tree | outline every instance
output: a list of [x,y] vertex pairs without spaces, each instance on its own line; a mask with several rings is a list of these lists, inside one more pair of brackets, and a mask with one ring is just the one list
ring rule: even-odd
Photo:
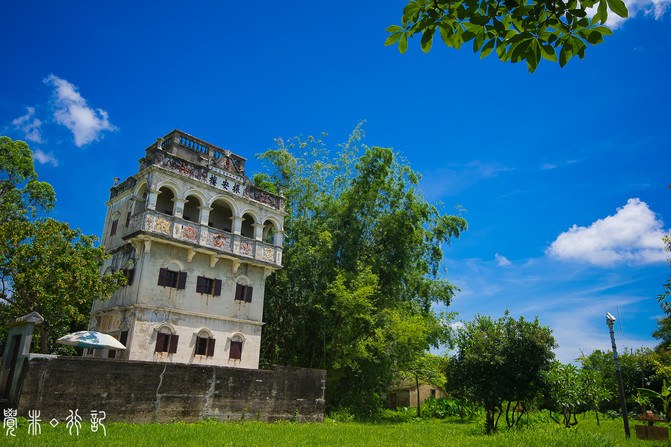
[[[107,297],[120,285],[125,283],[123,273],[101,276],[98,271],[106,257],[103,247],[95,247],[98,238],[83,235],[80,230],[71,230],[67,224],[51,219],[36,219],[38,212],[48,212],[53,208],[55,201],[54,189],[47,183],[38,181],[34,168],[32,153],[27,144],[21,141],[13,141],[7,137],[0,137],[0,274],[0,322],[36,311],[45,318],[45,322],[37,327],[40,341],[40,350],[44,353],[54,349],[54,338],[67,332],[85,328],[93,299]],[[6,329],[2,326],[0,332],[4,335]]]
[[48,183],[38,181],[38,177],[34,169],[33,155],[27,144],[22,141],[14,141],[4,135],[0,139],[0,224],[12,220],[24,220],[30,217],[35,217],[38,210],[46,212],[50,211],[55,203],[55,194],[52,187]]
[[1,284],[0,319],[3,321],[37,311],[46,321],[36,327],[40,335],[40,352],[46,353],[53,349],[55,338],[71,331],[85,329],[93,299],[109,297],[126,280],[121,272],[110,275],[99,275],[99,269],[106,258],[104,247],[95,247],[96,237],[83,235],[80,230],[71,230],[67,224],[51,219],[45,219],[32,222],[13,220],[0,225],[0,236],[5,249],[0,255],[0,278]]
[[[411,0],[402,12],[402,26],[393,25],[387,28],[388,36],[385,45],[398,44],[399,52],[406,53],[408,39],[421,32],[421,47],[424,52],[430,51],[435,33],[439,32],[443,41],[447,46],[459,49],[463,43],[473,40],[473,50],[483,58],[495,50],[501,61],[516,63],[525,59],[530,73],[536,70],[541,58],[559,63],[562,67],[574,56],[584,57],[587,46],[604,42],[602,37],[612,34],[611,30],[603,25],[606,21],[609,9],[621,17],[628,17],[628,12],[623,0],[467,0],[463,1],[447,0]],[[590,8],[597,8],[590,20],[588,16]]]
[[[459,329],[456,336],[458,348],[454,366],[456,378],[474,399],[484,406],[486,417],[486,428],[488,433],[496,431],[499,419],[503,412],[503,404],[507,401],[506,418],[509,427],[516,425],[520,420],[524,412],[524,407],[520,407],[521,403],[530,401],[546,389],[545,371],[549,368],[554,357],[552,350],[556,345],[552,332],[548,327],[541,326],[537,318],[532,322],[527,321],[522,317],[517,321],[507,313],[497,321],[488,316],[477,315],[473,321],[465,323],[464,327]],[[520,412],[515,413],[516,408],[523,408]]]
[[439,275],[439,265],[443,255],[442,245],[465,230],[467,222],[461,217],[444,215],[424,200],[418,188],[419,177],[390,149],[360,146],[362,132],[358,126],[347,143],[341,145],[333,156],[319,139],[277,141],[277,147],[259,156],[273,168],[270,174],[254,176],[257,184],[271,182],[286,196],[285,241],[283,251],[284,268],[267,279],[265,295],[262,363],[327,369],[327,405],[331,408],[345,407],[360,413],[378,410],[394,378],[394,371],[402,370],[431,346],[437,346],[447,337],[448,323],[433,312],[432,303],[449,303],[456,288]]
[[421,419],[421,410],[420,385],[424,383],[429,383],[443,390],[445,389],[446,378],[444,372],[446,368],[446,358],[434,355],[430,353],[425,353],[412,361],[405,367],[406,369],[398,372],[399,378],[403,381],[412,380],[415,385],[417,396],[417,417]]

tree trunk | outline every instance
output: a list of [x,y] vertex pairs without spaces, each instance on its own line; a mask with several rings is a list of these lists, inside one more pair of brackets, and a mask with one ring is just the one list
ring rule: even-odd
[[417,417],[420,418],[421,418],[420,399],[420,389],[419,384],[418,375],[419,374],[415,373],[415,378],[417,390]]
[[47,354],[48,352],[47,337],[47,333],[43,326],[41,325],[36,325],[37,328],[40,335],[40,353],[43,354]]

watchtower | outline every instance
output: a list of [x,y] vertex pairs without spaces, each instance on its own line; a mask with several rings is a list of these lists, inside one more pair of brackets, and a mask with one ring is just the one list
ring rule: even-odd
[[284,212],[284,197],[257,188],[245,175],[244,158],[175,129],[146,149],[137,173],[111,188],[102,242],[110,256],[102,271],[124,271],[129,283],[114,293],[110,300],[94,301],[89,327],[118,337],[128,347],[126,352],[104,351],[99,355],[137,360],[258,368],[259,360],[265,278],[281,267]]

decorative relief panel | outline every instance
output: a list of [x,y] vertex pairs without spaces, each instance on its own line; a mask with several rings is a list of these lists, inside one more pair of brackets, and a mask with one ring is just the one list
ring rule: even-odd
[[210,232],[209,235],[209,244],[217,248],[226,250],[230,250],[230,242],[229,238],[225,235],[220,233],[216,233]]
[[267,260],[272,261],[274,260],[274,249],[269,247],[265,247],[264,250],[264,256]]
[[251,242],[240,241],[240,253],[249,256],[253,255],[252,254],[252,250],[253,246]]
[[168,234],[170,233],[170,223],[168,220],[161,218],[156,218],[155,221],[154,227],[155,231],[162,232]]
[[190,226],[184,226],[182,232],[184,238],[190,240],[195,240],[197,232],[196,232],[195,228],[194,228]]

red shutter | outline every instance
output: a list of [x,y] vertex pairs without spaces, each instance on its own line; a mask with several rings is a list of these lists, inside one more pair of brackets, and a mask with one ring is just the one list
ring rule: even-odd
[[176,353],[177,351],[177,346],[179,337],[180,336],[172,334],[174,335],[171,335],[169,350],[168,352],[171,353]]
[[208,356],[214,356],[215,339],[211,338],[210,338],[208,342],[207,355]]
[[240,284],[236,284],[236,287],[235,300],[242,300],[245,298],[242,296],[243,292],[243,286]]
[[246,294],[245,301],[249,303],[250,302],[252,302],[252,295],[253,287],[251,286],[247,286],[246,290]]
[[202,276],[198,276],[197,279],[196,293],[203,293],[203,278]]
[[213,295],[215,296],[219,296],[221,295],[222,281],[221,279],[216,279],[215,282]]
[[163,352],[164,338],[165,340],[166,334],[162,333],[158,333],[157,335],[157,339],[155,348],[155,352]]
[[159,272],[158,285],[162,286],[166,286],[167,270],[167,268],[161,268]]
[[110,235],[111,236],[115,235],[117,230],[118,223],[118,219],[112,222],[112,225]]
[[242,342],[238,341],[231,341],[230,353],[229,358],[232,359],[241,359],[241,356]]
[[187,276],[187,272],[179,272],[178,280],[177,289],[185,289],[186,280]]
[[131,213],[132,212],[128,211],[125,224],[126,227],[130,227],[129,226],[131,215]]

